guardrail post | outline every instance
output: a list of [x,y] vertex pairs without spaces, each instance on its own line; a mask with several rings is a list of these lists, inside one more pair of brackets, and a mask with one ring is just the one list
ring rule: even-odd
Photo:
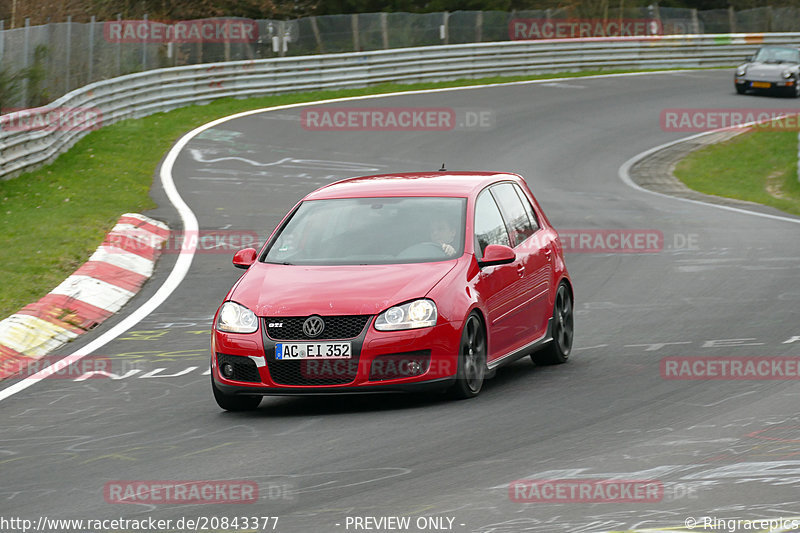
[[94,37],[95,31],[94,31],[96,20],[96,16],[92,15],[90,20],[89,29],[89,55],[88,74],[88,78],[87,83],[91,83],[94,81],[93,76],[94,50]]
[[315,16],[310,17],[310,22],[313,34],[317,43],[317,46],[319,53],[325,53],[325,50],[323,42],[321,38],[316,18]]
[[278,22],[279,42],[279,56],[284,57],[286,53],[287,47],[286,22],[282,20]]
[[693,8],[691,10],[692,30],[692,34],[696,35],[700,33],[699,28],[698,10]]
[[440,37],[444,45],[449,44],[449,12],[444,10],[443,15],[443,20],[442,24],[440,28]]
[[728,9],[729,27],[730,33],[736,33],[736,13],[734,8],[731,4]]
[[230,57],[231,52],[230,41],[229,36],[226,34],[224,42],[224,54],[225,60],[226,62],[231,60],[231,55]]
[[67,27],[66,50],[66,57],[65,66],[66,70],[65,81],[65,94],[70,91],[70,87],[71,61],[71,49],[72,41],[71,43],[72,31],[72,16],[68,14],[67,19]]
[[380,12],[380,22],[381,28],[383,49],[389,49],[388,26],[388,12]]
[[[30,51],[30,19],[25,17],[24,26],[23,62],[23,69],[27,70],[30,66],[30,57],[29,59]],[[25,104],[28,100],[28,81],[27,76],[23,76],[22,83],[22,99]]]
[[482,35],[483,15],[483,11],[478,11],[477,13],[475,25],[475,42],[482,42]]
[[358,26],[358,14],[351,14],[351,20],[353,43],[353,51],[360,51],[359,27]]
[[4,52],[4,47],[5,35],[4,31],[5,27],[5,22],[4,20],[0,20],[0,65],[2,62],[2,60]]
[[659,7],[658,2],[656,2],[648,7],[648,14],[650,19],[655,22],[655,26],[654,31],[650,32],[654,35],[664,35],[664,30]]
[[[122,63],[121,58],[122,44],[120,39],[117,43],[117,76],[122,75],[122,67],[121,69]],[[122,17],[121,13],[118,13],[116,19],[121,24]]]
[[203,63],[203,52],[204,50],[202,40],[198,39],[196,43],[196,47],[195,47],[197,55],[197,57],[195,63],[198,64]]
[[[147,41],[146,37],[142,37],[142,71],[147,70]],[[146,12],[143,17],[144,22],[146,28],[148,25],[148,15]],[[145,36],[147,33],[145,31]]]

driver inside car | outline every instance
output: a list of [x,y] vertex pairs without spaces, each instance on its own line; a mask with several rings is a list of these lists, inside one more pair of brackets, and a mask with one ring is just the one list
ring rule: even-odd
[[456,230],[450,222],[450,221],[443,217],[434,218],[431,230],[431,235],[432,241],[439,245],[446,256],[453,257],[456,253],[456,249],[453,242],[456,236]]

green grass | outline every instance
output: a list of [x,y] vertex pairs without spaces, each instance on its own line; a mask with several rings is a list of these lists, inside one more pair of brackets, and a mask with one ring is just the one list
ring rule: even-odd
[[173,143],[185,132],[217,118],[251,109],[342,97],[436,88],[615,73],[624,71],[589,71],[522,77],[500,77],[449,82],[412,84],[385,84],[363,89],[324,91],[245,99],[222,99],[203,106],[192,106],[139,119],[122,121],[89,134],[51,165],[10,180],[0,180],[0,220],[3,229],[0,242],[0,318],[7,316],[29,303],[36,301],[61,282],[88,258],[122,213],[143,211],[156,207],[148,194],[157,164]]
[[711,145],[692,153],[677,165],[675,175],[690,188],[703,193],[764,204],[792,214],[800,215],[800,183],[797,176],[798,150],[798,133],[789,131],[752,131],[737,136],[727,142]]

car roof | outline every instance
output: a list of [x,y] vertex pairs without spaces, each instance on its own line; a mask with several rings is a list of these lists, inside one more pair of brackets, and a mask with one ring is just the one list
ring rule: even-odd
[[347,179],[325,186],[309,194],[304,200],[370,197],[419,196],[456,197],[470,197],[492,183],[507,180],[519,182],[523,180],[519,175],[510,173],[455,171],[436,171],[430,172],[397,173],[365,176]]

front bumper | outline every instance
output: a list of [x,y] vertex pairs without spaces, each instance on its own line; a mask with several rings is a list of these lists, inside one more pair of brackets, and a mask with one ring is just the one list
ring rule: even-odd
[[745,77],[736,77],[734,81],[737,88],[748,90],[762,90],[766,91],[771,90],[783,90],[793,88],[796,82],[793,78],[776,80],[753,79]]
[[[381,332],[373,329],[373,316],[357,337],[332,340],[320,339],[320,342],[350,342],[352,349],[351,359],[276,360],[275,347],[277,342],[308,342],[271,339],[262,324],[258,332],[251,334],[230,334],[212,331],[212,376],[218,389],[225,394],[281,395],[419,391],[446,387],[455,380],[460,342],[460,329],[449,323],[438,324],[434,327],[403,331]],[[221,372],[221,365],[228,363],[234,370],[225,377]]]
[[390,393],[414,393],[434,391],[447,388],[455,382],[455,377],[436,379],[431,380],[405,383],[386,383],[378,385],[366,385],[358,386],[352,385],[336,387],[276,387],[231,385],[219,381],[215,373],[214,378],[216,387],[226,395],[268,395],[273,396],[326,395]]

